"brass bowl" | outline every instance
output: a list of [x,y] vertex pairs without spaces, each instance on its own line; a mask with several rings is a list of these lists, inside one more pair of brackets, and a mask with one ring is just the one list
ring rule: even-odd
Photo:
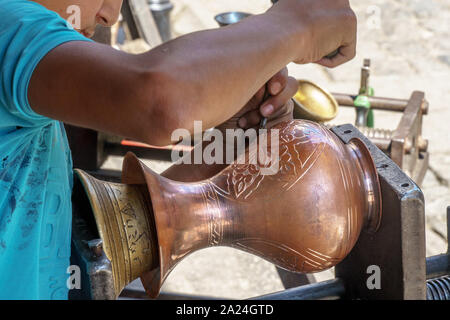
[[297,92],[293,99],[295,105],[294,110],[294,119],[303,119],[320,122],[324,122],[332,120],[337,116],[338,110],[338,104],[334,97],[325,89],[310,81],[306,80],[298,80],[299,87]]

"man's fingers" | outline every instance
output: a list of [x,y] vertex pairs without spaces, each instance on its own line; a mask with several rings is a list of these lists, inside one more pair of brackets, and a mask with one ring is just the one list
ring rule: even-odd
[[292,100],[289,100],[284,107],[279,110],[279,114],[270,118],[267,124],[267,128],[270,128],[276,125],[281,122],[288,120],[292,120],[293,118],[293,113],[294,105]]
[[328,58],[322,58],[321,60],[317,61],[318,62],[316,63],[329,68],[333,68],[353,59],[354,58],[356,53],[355,48],[356,48],[356,44],[352,44],[352,45],[345,46],[340,48],[338,54],[334,57],[330,59]]
[[288,79],[288,69],[284,68],[269,80],[268,85],[269,91],[271,95],[277,95],[281,92],[283,91],[286,86]]
[[261,115],[265,117],[269,117],[276,113],[276,111],[282,107],[294,96],[298,89],[298,83],[296,79],[288,76],[286,85],[283,91],[279,94],[271,97],[265,102],[264,102],[260,108]]
[[348,61],[349,59],[346,58],[346,57],[339,53],[338,55],[330,59],[331,58],[322,58],[321,60],[317,61],[317,64],[321,65],[328,68],[334,68]]
[[[294,106],[292,100],[289,100],[283,107],[278,109],[272,116],[268,118],[267,128],[270,128],[281,122],[288,120],[292,120],[293,116],[293,112]],[[251,128],[258,129],[260,124],[261,118],[262,118],[257,109],[246,114],[245,122],[245,126],[241,127],[243,129],[247,129]]]
[[284,105],[271,115],[268,119],[270,120],[282,117],[284,117],[288,114],[292,113],[294,108],[294,106],[291,98]]
[[239,125],[242,129],[246,129],[254,127],[259,124],[262,118],[258,109],[251,111],[247,113],[240,119],[238,123]]
[[261,101],[266,89],[266,85],[255,94],[254,98],[262,102],[258,108],[244,113],[240,118],[238,122],[239,127],[246,129],[258,126],[263,117],[272,118],[286,113],[287,111],[283,108],[295,94],[298,88],[297,80],[288,76],[288,69],[284,68],[268,81],[268,86],[269,92],[271,96],[265,101]]
[[355,57],[356,53],[357,33],[357,19],[355,13],[351,9],[348,10],[344,20],[348,30],[343,40],[343,45],[339,49],[338,55],[330,59],[325,57],[318,61],[317,63],[326,67],[333,68],[351,60]]
[[266,90],[266,85],[264,85],[264,86],[260,88],[256,94],[254,95],[254,99],[256,99],[256,101],[262,101],[263,98]]

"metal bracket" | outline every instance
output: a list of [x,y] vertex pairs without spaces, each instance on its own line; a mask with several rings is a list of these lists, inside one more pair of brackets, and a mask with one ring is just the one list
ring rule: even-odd
[[[343,279],[346,286],[345,298],[374,299],[426,299],[426,274],[424,197],[422,192],[414,182],[385,154],[375,146],[355,128],[351,125],[343,125],[331,129],[345,143],[356,137],[362,139],[369,148],[379,173],[382,195],[383,206],[381,226],[377,233],[373,235],[363,232],[354,248],[347,258],[336,267],[336,277]],[[375,265],[381,269],[381,289],[371,289],[366,285],[370,274],[367,273],[368,267]]]
[[405,170],[407,174],[411,176],[416,181],[422,181],[428,168],[429,156],[428,151],[427,153],[428,142],[422,138],[422,113],[423,105],[425,102],[424,93],[416,91],[412,95],[406,108],[403,116],[397,128],[392,137],[391,153],[391,157],[395,163]]
[[102,242],[99,237],[94,218],[87,199],[78,180],[75,180],[72,199],[73,206],[72,229],[72,245],[71,264],[79,266],[81,273],[81,286],[79,289],[75,288],[69,291],[69,300],[111,300],[115,299],[115,294],[111,263],[105,254],[102,247]]

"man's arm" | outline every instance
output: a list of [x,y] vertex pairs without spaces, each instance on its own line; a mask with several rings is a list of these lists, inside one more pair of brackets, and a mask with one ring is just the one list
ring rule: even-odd
[[172,131],[179,127],[193,131],[193,120],[202,120],[204,129],[220,124],[238,112],[271,77],[290,62],[307,63],[316,61],[340,46],[342,53],[331,61],[320,62],[332,66],[350,60],[354,55],[356,21],[347,1],[327,0],[282,0],[265,14],[251,17],[237,24],[224,28],[193,33],[166,43],[143,55],[130,55],[99,44],[79,42],[66,43],[52,50],[39,64],[34,73],[29,86],[29,101],[33,110],[43,115],[72,124],[117,134],[155,145],[169,145]]

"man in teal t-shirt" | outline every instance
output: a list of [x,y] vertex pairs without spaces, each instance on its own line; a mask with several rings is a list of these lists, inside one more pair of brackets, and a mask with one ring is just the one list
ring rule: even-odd
[[[226,123],[228,128],[248,128],[257,126],[263,117],[269,118],[268,126],[292,112],[292,105],[287,103],[296,92],[297,86],[295,79],[288,77],[285,66],[291,62],[305,63],[316,62],[332,68],[354,57],[356,38],[356,20],[348,3],[331,0],[282,0],[266,13],[252,17],[230,27],[193,33],[176,39],[140,55],[131,55],[89,40],[98,24],[111,27],[119,17],[122,0],[0,0],[0,299],[67,299],[68,291],[67,283],[70,253],[72,165],[70,152],[62,122],[107,132],[155,145],[170,145],[171,132],[179,127],[193,131],[193,121],[202,120],[204,129]],[[341,53],[333,59],[321,58],[339,47]],[[267,83],[271,96],[268,100],[262,101]],[[75,26],[67,24],[72,19]]]
[[27,101],[27,89],[33,70],[43,56],[55,47],[68,41],[89,41],[85,37],[67,27],[67,23],[55,13],[47,10],[34,2],[2,0],[0,4],[0,64],[1,68],[0,81],[0,246],[0,299],[18,299],[36,298],[49,299],[67,298],[68,289],[66,283],[70,255],[71,209],[70,197],[72,181],[70,152],[62,123],[36,113],[30,107]]

